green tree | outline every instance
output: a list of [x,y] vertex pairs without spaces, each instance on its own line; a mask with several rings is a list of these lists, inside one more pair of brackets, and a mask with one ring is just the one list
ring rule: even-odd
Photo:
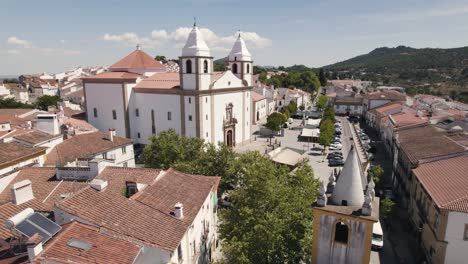
[[3,79],[3,83],[17,83],[19,82],[18,79],[14,78],[6,78],[8,79]]
[[35,107],[42,110],[47,111],[49,106],[53,106],[56,107],[58,102],[62,101],[60,97],[61,96],[56,96],[44,95],[39,97],[38,97],[34,105],[35,105]]
[[323,88],[324,87],[327,85],[327,80],[325,75],[324,72],[323,68],[320,68],[319,74],[319,78],[320,84]]
[[15,100],[16,99],[11,98],[1,99],[0,97],[0,109],[11,108],[34,108],[34,106],[29,104],[25,104]]
[[156,57],[155,55],[155,60],[163,63],[167,63],[167,61],[166,56],[161,55],[157,55]]
[[278,112],[274,112],[268,116],[267,119],[267,123],[264,125],[271,130],[272,130],[272,133],[280,130],[282,125],[287,121],[287,117],[283,114]]
[[288,111],[289,109],[289,113],[293,114],[297,112],[297,103],[294,101],[290,101],[288,105],[285,107]]
[[376,186],[379,188],[381,187],[381,176],[382,176],[384,172],[383,168],[379,165],[377,165],[371,170],[369,170],[368,175],[370,178],[371,176]]
[[220,195],[227,190],[233,189],[238,183],[237,178],[239,174],[239,168],[234,168],[233,162],[236,158],[234,151],[226,145],[221,143],[217,146],[209,143],[205,143],[202,139],[192,137],[190,138],[178,135],[173,128],[150,138],[151,142],[144,148],[143,155],[145,167],[164,169],[172,167],[180,171],[192,174],[212,176],[221,176],[221,180],[219,190]]
[[326,96],[322,95],[321,94],[318,98],[317,103],[316,101],[316,106],[319,111],[323,111],[327,105],[328,99]]
[[266,83],[267,79],[267,73],[266,71],[262,71],[261,73],[260,71],[259,78],[260,82],[262,83]]
[[333,107],[331,106],[327,106],[325,109],[325,110],[322,117],[323,120],[327,120],[327,119],[332,121],[333,124],[335,121],[335,111]]
[[388,219],[394,212],[394,207],[395,203],[390,199],[386,198],[380,201],[380,214],[384,219]]
[[320,125],[320,130],[319,143],[325,147],[330,145],[332,141],[334,134],[334,125],[332,121],[328,119],[323,119]]
[[222,63],[214,63],[214,71],[226,71],[226,68],[224,64]]
[[223,252],[227,263],[306,263],[310,262],[312,234],[312,204],[316,197],[318,182],[314,177],[311,167],[305,162],[299,164],[297,170],[290,175],[286,167],[277,165],[257,152],[242,153],[236,162],[242,167],[242,182],[237,189],[230,192],[230,196],[233,201],[231,208],[219,210],[220,222],[220,236],[223,241]]

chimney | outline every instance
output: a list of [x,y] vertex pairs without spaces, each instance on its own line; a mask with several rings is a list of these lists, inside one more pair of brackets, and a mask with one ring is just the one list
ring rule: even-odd
[[90,182],[90,186],[94,189],[98,191],[102,191],[103,190],[107,187],[108,183],[107,181],[99,179],[94,179]]
[[26,243],[27,247],[27,251],[29,260],[32,261],[43,251],[42,241],[42,237],[37,233],[34,234],[34,235],[30,237]]
[[30,180],[23,180],[23,181],[15,183],[12,187],[12,191],[13,203],[17,205],[24,203],[34,198],[32,187],[32,184]]
[[183,204],[178,202],[178,203],[175,204],[174,209],[174,214],[176,218],[181,219],[183,218]]
[[109,139],[112,143],[114,141],[115,131],[115,129],[113,128],[109,128]]

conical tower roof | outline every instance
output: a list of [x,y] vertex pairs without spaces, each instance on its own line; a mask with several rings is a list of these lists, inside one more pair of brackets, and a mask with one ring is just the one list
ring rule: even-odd
[[229,55],[229,60],[232,61],[236,61],[234,60],[241,61],[251,61],[252,59],[251,55],[245,44],[245,43],[239,32],[239,34],[237,40],[236,40],[232,49]]
[[130,69],[143,70],[158,70],[165,69],[164,66],[139,48],[138,46],[137,49],[122,59],[115,63],[108,68],[111,70],[126,70]]
[[195,23],[191,32],[190,32],[186,43],[182,51],[182,56],[210,56],[210,51],[205,41],[204,40],[202,35]]
[[355,148],[352,146],[348,155],[335,187],[332,194],[331,199],[334,205],[342,205],[344,200],[348,206],[356,206],[361,207],[364,201],[364,191],[362,183],[362,178],[363,176],[359,167],[360,165]]

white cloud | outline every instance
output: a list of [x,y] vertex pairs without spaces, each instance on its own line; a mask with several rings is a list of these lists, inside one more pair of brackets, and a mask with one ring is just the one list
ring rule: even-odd
[[[48,54],[52,53],[63,54],[79,54],[80,52],[76,50],[62,49],[58,49],[43,47],[39,47],[34,45],[30,42],[26,40],[22,39],[19,38],[15,36],[12,36],[7,39],[7,44],[14,46],[18,48],[26,49]],[[16,54],[20,52],[17,50],[8,50],[16,53],[13,53],[7,52],[11,54]]]
[[31,48],[32,46],[33,45],[29,42],[25,40],[20,39],[15,36],[12,36],[7,39],[7,43],[10,44],[18,46],[25,48]]
[[[135,46],[138,44],[146,48],[152,48],[161,47],[165,45],[170,45],[180,47],[184,45],[189,33],[193,29],[188,27],[180,27],[170,33],[165,30],[153,30],[148,37],[139,37],[136,33],[130,32],[114,35],[107,33],[98,39],[124,44],[128,46]],[[207,28],[200,28],[203,37],[210,49],[221,51],[229,51],[233,44],[237,36],[237,33],[232,35],[222,36],[219,35]],[[242,32],[242,36],[248,47],[253,49],[266,47],[270,45],[272,41],[269,39],[261,36],[255,32]]]

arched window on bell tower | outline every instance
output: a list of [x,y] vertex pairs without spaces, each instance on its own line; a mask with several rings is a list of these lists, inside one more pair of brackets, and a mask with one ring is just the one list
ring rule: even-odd
[[237,63],[234,63],[232,66],[232,72],[235,74],[239,73],[238,72],[238,68]]
[[247,64],[246,71],[247,74],[251,73],[250,72],[250,64]]
[[192,62],[189,58],[186,62],[186,73],[190,73],[188,74],[192,73]]
[[208,61],[206,60],[204,60],[203,65],[204,73],[208,73]]
[[334,241],[337,242],[347,244],[348,242],[349,229],[348,226],[343,222],[339,221],[335,224]]

